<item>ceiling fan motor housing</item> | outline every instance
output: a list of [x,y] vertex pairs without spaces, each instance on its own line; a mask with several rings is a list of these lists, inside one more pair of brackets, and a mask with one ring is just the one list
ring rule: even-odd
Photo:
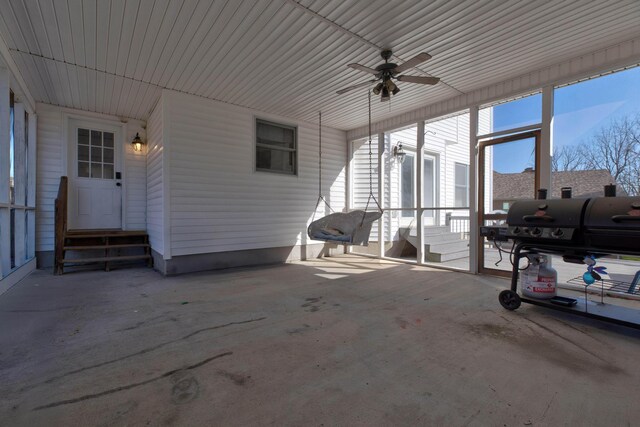
[[390,49],[383,49],[380,54],[382,58],[386,61],[391,58],[392,54],[392,50]]

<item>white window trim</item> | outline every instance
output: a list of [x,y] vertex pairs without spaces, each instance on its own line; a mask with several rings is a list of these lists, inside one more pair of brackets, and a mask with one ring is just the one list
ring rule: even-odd
[[[454,207],[461,208],[465,208],[469,207],[470,195],[470,165],[463,163],[458,162],[454,162]],[[455,195],[457,189],[462,187],[461,185],[457,184],[456,179],[456,171],[458,165],[465,167],[466,175],[466,183],[464,187],[466,190],[466,205],[462,206],[456,206],[456,193]]]
[[[298,125],[275,120],[267,119],[253,115],[253,173],[264,173],[286,176],[299,177],[299,138]],[[294,131],[294,149],[274,147],[257,143],[257,132],[258,122],[262,122],[264,123],[291,129]],[[294,169],[293,173],[282,171],[260,168],[257,167],[257,148],[260,147],[266,148],[274,150],[295,153],[294,160]]]

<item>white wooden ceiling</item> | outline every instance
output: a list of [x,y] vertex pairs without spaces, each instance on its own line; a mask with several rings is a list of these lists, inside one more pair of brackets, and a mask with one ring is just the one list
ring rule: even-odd
[[301,120],[316,121],[319,109],[323,111],[323,124],[345,130],[367,124],[367,92],[365,88],[340,96],[334,91],[370,79],[370,75],[346,67],[353,61],[372,67],[382,62],[378,51],[385,47],[393,48],[395,62],[402,62],[425,50],[434,58],[406,74],[439,76],[442,82],[433,87],[400,82],[401,91],[389,104],[373,99],[373,119],[380,120],[493,83],[640,36],[640,0],[569,1],[491,0],[451,1],[317,0],[0,0],[0,32],[36,101],[146,120],[163,87]]

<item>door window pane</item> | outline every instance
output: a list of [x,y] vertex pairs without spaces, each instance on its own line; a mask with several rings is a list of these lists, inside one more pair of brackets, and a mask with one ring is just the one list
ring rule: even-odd
[[78,176],[81,177],[90,177],[90,167],[88,162],[84,162],[80,161],[78,163]]
[[92,161],[91,166],[91,178],[102,178],[102,164],[100,163],[93,163]]
[[81,161],[89,161],[89,146],[82,145],[78,145],[78,160]]
[[93,146],[91,148],[91,161],[94,162],[101,162],[102,160],[102,148]]
[[98,131],[91,131],[91,145],[94,146],[102,146],[102,132]]
[[103,136],[104,146],[105,147],[114,147],[114,134],[109,132],[104,132]]
[[111,164],[104,164],[103,167],[103,179],[113,179],[114,177],[114,166]]
[[103,162],[113,164],[114,162],[114,149],[104,148],[103,153]]
[[114,179],[115,171],[115,148],[114,133],[78,128],[77,133],[77,155],[78,177],[101,179]]
[[78,144],[89,145],[90,143],[89,134],[89,130],[85,129],[78,129]]

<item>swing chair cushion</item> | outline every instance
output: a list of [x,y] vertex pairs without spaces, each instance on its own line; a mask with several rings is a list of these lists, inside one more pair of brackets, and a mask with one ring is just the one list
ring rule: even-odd
[[371,228],[373,223],[382,216],[382,212],[365,212],[361,210],[357,210],[346,213],[333,213],[317,220],[311,223],[308,228],[308,234],[311,239],[363,245],[367,245]]

